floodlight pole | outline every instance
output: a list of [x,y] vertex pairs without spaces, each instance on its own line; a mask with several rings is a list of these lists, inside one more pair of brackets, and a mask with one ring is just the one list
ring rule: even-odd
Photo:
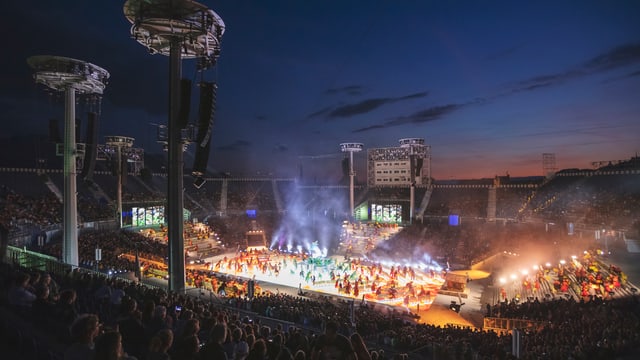
[[42,84],[55,91],[65,92],[65,122],[63,152],[63,171],[64,183],[63,206],[63,230],[62,261],[76,268],[79,264],[78,241],[77,187],[76,182],[77,170],[76,161],[77,157],[83,154],[84,149],[77,148],[75,122],[76,91],[80,94],[102,94],[110,75],[106,70],[92,64],[80,60],[56,56],[41,55],[28,58],[27,62],[35,72],[34,77],[37,83]]
[[[117,213],[119,229],[123,229],[123,209],[122,200],[123,180],[128,175],[126,169],[128,168],[122,164],[122,156],[125,152],[124,148],[128,149],[132,147],[134,142],[134,138],[122,136],[106,136],[105,141],[106,145],[112,148],[115,148],[117,161],[117,167],[116,171],[117,177]],[[122,170],[124,166],[125,171]]]
[[181,293],[185,293],[185,259],[183,231],[183,153],[182,128],[179,120],[180,96],[181,59],[199,58],[199,69],[204,70],[214,65],[220,52],[220,41],[225,29],[223,21],[216,13],[205,6],[192,0],[127,0],[124,5],[125,18],[132,24],[131,35],[136,41],[147,48],[151,53],[169,56],[169,115],[167,141],[168,158],[169,162],[168,169],[167,212],[169,252],[168,264],[169,268],[169,290]]
[[350,184],[349,188],[350,192],[350,221],[355,217],[354,210],[355,205],[354,202],[354,183],[355,173],[353,163],[353,156],[354,152],[360,152],[363,148],[363,143],[340,143],[342,153],[343,152],[348,152],[350,157],[349,168],[349,172]]
[[168,141],[168,179],[167,214],[166,218],[168,223],[169,250],[168,265],[170,270],[169,275],[169,289],[182,293],[185,291],[185,268],[183,226],[183,146],[179,121],[180,95],[179,91],[182,68],[181,67],[181,40],[177,38],[172,38],[170,46],[169,62],[170,74],[169,100]]
[[404,138],[399,140],[401,148],[408,148],[409,157],[410,165],[410,205],[409,224],[413,223],[415,208],[414,201],[415,203],[415,197],[416,175],[414,169],[416,158],[421,153],[418,149],[424,149],[425,147],[423,138]]
[[63,224],[63,232],[64,236],[63,245],[63,262],[75,266],[79,266],[78,237],[77,204],[77,187],[76,178],[77,174],[76,163],[76,144],[75,115],[76,98],[75,94],[76,90],[73,85],[69,85],[65,90],[65,116],[63,170],[64,185]]

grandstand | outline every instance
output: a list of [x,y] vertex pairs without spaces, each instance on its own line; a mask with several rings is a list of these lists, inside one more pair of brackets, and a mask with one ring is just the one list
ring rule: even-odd
[[[356,185],[356,222],[387,221],[401,226],[401,231],[368,253],[369,258],[424,259],[425,253],[435,262],[446,265],[451,271],[490,272],[490,277],[477,283],[494,284],[481,293],[478,305],[466,297],[464,306],[455,307],[462,317],[472,320],[474,312],[483,311],[484,317],[471,325],[496,331],[483,336],[456,326],[441,328],[436,325],[409,325],[413,320],[401,311],[392,315],[399,322],[383,331],[375,330],[388,321],[371,311],[377,307],[356,307],[357,328],[371,347],[383,347],[390,352],[406,352],[413,358],[446,357],[451,352],[449,336],[477,337],[498,349],[511,338],[497,333],[508,332],[514,327],[529,327],[533,333],[550,331],[532,315],[553,303],[566,311],[594,311],[591,304],[604,301],[627,311],[636,311],[628,299],[635,299],[639,271],[626,261],[621,272],[604,251],[623,255],[631,253],[640,235],[640,223],[636,215],[640,212],[640,170],[625,164],[623,168],[608,167],[594,170],[561,170],[547,180],[541,177],[519,178],[500,177],[475,180],[432,180],[428,186],[416,186],[414,201],[417,222],[409,224],[408,213],[411,197],[408,185],[380,186]],[[235,250],[246,241],[247,232],[258,229],[269,245],[284,219],[313,219],[314,224],[330,215],[331,221],[322,224],[339,223],[348,216],[348,188],[343,185],[305,185],[293,179],[271,178],[239,178],[208,176],[202,188],[186,187],[185,204],[193,218],[206,221],[220,239],[219,251]],[[34,251],[26,253],[11,247],[9,258],[23,267],[3,267],[7,279],[22,271],[53,273],[60,286],[71,286],[64,274],[70,270],[56,260],[60,256],[61,174],[57,169],[0,167],[0,220],[9,228],[10,244]],[[135,253],[142,261],[145,275],[163,277],[167,244],[132,231],[118,232],[114,211],[115,179],[110,172],[97,170],[91,183],[79,183],[80,249],[81,268],[90,273],[79,278],[81,282],[108,274],[135,274]],[[264,295],[253,299],[251,312],[241,305],[241,314],[283,327],[299,327],[311,332],[321,332],[322,320],[302,311],[291,314],[276,309],[283,300],[300,307],[329,307],[322,298],[301,299],[267,290],[260,283]],[[191,287],[208,289],[214,301],[204,303],[213,312],[239,311],[236,304],[230,311],[226,301],[244,305],[247,283],[189,269],[187,279]],[[148,176],[129,174],[123,190],[125,208],[163,206],[167,175],[150,171]],[[19,335],[4,326],[3,334],[21,338],[13,350],[34,352],[38,358],[58,358],[70,339],[52,339],[31,325],[32,321],[11,318],[22,323]],[[536,259],[532,261],[525,255],[566,254],[577,247],[590,248],[589,257]],[[537,264],[542,278],[520,275],[513,281],[510,272],[524,262]],[[371,212],[373,203],[389,208],[399,205],[400,220],[390,220]],[[582,267],[598,275],[610,282],[612,288],[584,288],[593,281],[579,271]],[[146,292],[160,291],[112,279],[110,287]],[[99,306],[86,298],[91,292],[82,295],[82,311],[99,312],[108,319]],[[191,250],[218,243],[196,236],[189,245]],[[616,354],[627,354],[639,345],[632,342],[615,348]],[[171,295],[170,307],[173,303],[190,304],[182,295]],[[431,336],[437,344],[425,351],[423,336]],[[526,323],[516,321],[525,308],[530,310]],[[609,316],[607,326],[613,328],[620,324],[615,316]],[[462,298],[474,289],[475,281],[457,295]],[[336,312],[346,319],[341,300],[336,301]],[[452,214],[460,217],[459,226],[452,226],[448,221]],[[98,245],[102,251],[102,260],[96,263],[95,249]],[[416,342],[406,342],[400,334],[415,336]],[[476,354],[485,354],[486,349],[471,346]],[[28,336],[38,339],[31,346],[24,340]],[[533,345],[526,345],[530,353],[537,353]],[[217,290],[222,282],[225,298]],[[491,311],[484,311],[484,302],[490,305]],[[447,333],[441,338],[435,335],[436,331]],[[43,251],[53,256],[39,258]],[[190,221],[184,228],[191,232]],[[200,312],[201,323],[207,318]]]

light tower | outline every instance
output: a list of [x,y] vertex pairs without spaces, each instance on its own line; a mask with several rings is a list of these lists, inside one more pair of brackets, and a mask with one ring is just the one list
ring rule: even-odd
[[543,175],[548,179],[552,178],[557,170],[556,163],[556,154],[554,153],[543,153],[542,155],[543,161],[542,159],[543,167]]
[[[410,209],[409,220],[412,224],[415,209],[414,209],[416,177],[417,161],[419,154],[423,154],[425,147],[423,138],[405,138],[399,140],[400,146],[402,148],[408,148],[410,164]],[[421,157],[419,161],[424,161]]]
[[124,15],[132,25],[130,30],[133,38],[148,49],[151,54],[159,54],[169,56],[170,79],[169,84],[168,156],[168,177],[167,210],[169,252],[169,291],[185,292],[185,262],[183,228],[183,146],[180,119],[180,86],[183,58],[198,59],[198,65],[201,70],[213,67],[220,53],[220,42],[225,29],[224,22],[216,13],[200,3],[189,0],[127,0],[124,5]]
[[350,218],[353,218],[354,214],[354,183],[355,173],[353,163],[353,153],[362,151],[363,147],[363,143],[341,143],[340,146],[342,152],[348,152],[350,159],[349,164],[349,168],[350,188],[349,186],[350,194]]
[[[123,172],[122,155],[125,154],[127,149],[131,149],[135,139],[130,137],[120,136],[105,136],[105,144],[114,150],[116,159],[117,173],[117,211],[119,228],[122,228],[123,224],[122,213],[122,197],[123,177],[127,176],[126,170]],[[111,160],[113,161],[113,156]]]
[[79,263],[78,246],[76,178],[77,174],[76,157],[80,156],[76,142],[75,116],[76,94],[102,94],[110,75],[106,70],[90,63],[70,58],[63,57],[42,55],[28,58],[27,62],[35,72],[34,77],[36,82],[44,85],[55,91],[65,91],[65,123],[63,153],[64,164],[63,171],[64,183],[63,206],[63,239],[62,260],[66,263],[77,267]]

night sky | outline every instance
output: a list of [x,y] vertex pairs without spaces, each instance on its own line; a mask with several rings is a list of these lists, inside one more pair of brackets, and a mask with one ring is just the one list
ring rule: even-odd
[[[435,179],[492,177],[509,173],[513,176],[542,175],[542,153],[556,153],[558,168],[590,168],[590,161],[628,159],[640,151],[640,1],[302,1],[212,0],[201,2],[217,12],[226,24],[221,56],[215,69],[199,75],[192,60],[184,60],[183,75],[197,82],[201,79],[218,82],[217,108],[209,169],[251,175],[259,172],[285,176],[297,175],[300,156],[307,156],[305,166],[321,172],[340,171],[340,142],[364,142],[365,148],[397,146],[400,138],[421,137],[432,147],[432,174]],[[0,59],[0,115],[3,125],[2,138],[48,133],[48,118],[64,119],[63,103],[52,101],[40,86],[36,86],[26,59],[34,55],[57,55],[83,60],[105,68],[112,75],[103,97],[99,136],[116,135],[135,137],[136,145],[151,153],[161,152],[156,140],[156,124],[167,124],[169,58],[151,54],[129,36],[130,24],[123,15],[123,1],[52,0],[26,0],[3,3],[2,25],[5,44]],[[191,121],[197,120],[198,91],[193,89]],[[361,168],[365,163],[365,152],[354,157]],[[184,160],[190,166],[191,153]],[[77,116],[84,116],[80,105]]]

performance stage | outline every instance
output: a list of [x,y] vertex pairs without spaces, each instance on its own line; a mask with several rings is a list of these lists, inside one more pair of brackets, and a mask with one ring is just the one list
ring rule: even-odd
[[389,262],[374,262],[364,259],[348,259],[343,256],[315,257],[302,253],[289,253],[264,249],[238,253],[233,256],[228,256],[211,263],[211,270],[218,273],[257,281],[297,288],[301,291],[311,291],[336,296],[395,306],[403,306],[409,309],[428,309],[445,280],[438,265],[393,263]]

